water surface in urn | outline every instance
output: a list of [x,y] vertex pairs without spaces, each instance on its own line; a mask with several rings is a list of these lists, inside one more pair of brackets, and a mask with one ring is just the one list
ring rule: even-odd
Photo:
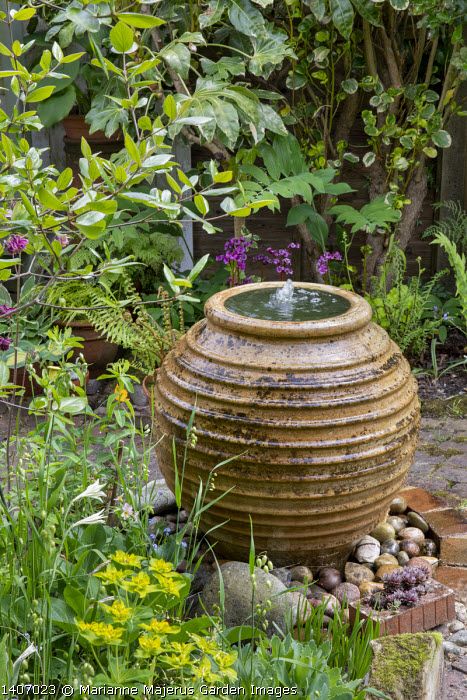
[[224,303],[225,308],[237,314],[262,320],[300,322],[318,320],[338,316],[346,312],[350,307],[350,302],[343,296],[319,290],[315,290],[302,287],[295,287],[288,281],[282,287],[266,288],[241,292],[230,297]]

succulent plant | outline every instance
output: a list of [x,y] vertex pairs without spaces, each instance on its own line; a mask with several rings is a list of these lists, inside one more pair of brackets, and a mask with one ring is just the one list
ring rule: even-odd
[[426,584],[430,577],[426,570],[421,567],[414,566],[404,568],[383,576],[384,590],[372,594],[366,598],[366,602],[376,609],[384,609],[397,608],[402,605],[409,606],[415,606],[420,597],[426,593],[427,589]]

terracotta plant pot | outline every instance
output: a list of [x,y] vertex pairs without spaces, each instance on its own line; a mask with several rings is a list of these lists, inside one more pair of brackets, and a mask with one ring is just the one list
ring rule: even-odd
[[65,324],[73,329],[73,335],[83,338],[82,344],[84,348],[75,350],[75,356],[82,353],[86,361],[90,366],[90,373],[93,378],[108,366],[107,365],[115,360],[119,347],[118,345],[107,341],[100,335],[88,321],[73,321]]
[[108,157],[113,153],[118,152],[123,146],[122,133],[118,132],[108,139],[103,131],[98,131],[90,135],[89,126],[84,120],[84,116],[73,114],[63,120],[63,125],[65,132],[64,143],[64,147],[66,159],[66,165],[72,169],[74,174],[74,184],[79,186],[79,160],[82,156],[81,147],[81,138],[84,137],[89,144],[91,144],[93,152],[100,152],[104,157]]
[[[222,460],[236,458],[216,471],[215,491],[208,491],[211,500],[233,489],[203,514],[203,530],[229,521],[213,534],[220,555],[247,560],[250,543],[250,515],[253,523],[256,552],[265,550],[276,566],[302,563],[317,567],[325,564],[342,565],[356,541],[384,518],[390,502],[402,486],[414,454],[419,423],[419,406],[416,384],[407,361],[383,329],[371,322],[371,308],[365,300],[350,292],[329,286],[300,283],[299,287],[330,292],[349,300],[349,309],[338,316],[313,321],[297,322],[260,320],[231,312],[223,305],[231,296],[260,287],[256,284],[223,291],[210,298],[205,307],[206,319],[192,327],[165,359],[156,376],[155,392],[156,448],[159,464],[170,488],[174,486],[172,442],[173,436],[182,455],[186,427],[193,409],[196,413],[197,445],[189,449],[183,488],[184,508],[190,508],[201,479],[205,485],[211,469]],[[281,283],[262,283],[261,287],[277,287]]]

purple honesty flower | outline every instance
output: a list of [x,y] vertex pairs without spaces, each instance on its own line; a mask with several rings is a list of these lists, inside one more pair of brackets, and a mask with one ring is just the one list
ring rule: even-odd
[[4,304],[0,304],[0,317],[3,316],[9,315],[14,311],[14,307],[10,307]]
[[243,236],[230,238],[224,245],[224,253],[216,256],[217,261],[225,264],[230,273],[229,281],[230,287],[238,284],[242,279],[242,275],[245,271],[248,257],[248,251],[255,244],[252,240]]
[[4,336],[0,336],[0,351],[4,351],[8,350],[12,342],[10,338]]
[[55,238],[60,244],[63,248],[67,246],[68,245],[70,241],[70,237],[66,234],[57,234]]
[[15,255],[23,251],[28,244],[28,239],[16,234],[12,234],[6,242],[5,247],[8,253]]
[[338,251],[333,252],[335,253],[327,252],[323,253],[318,259],[317,264],[317,270],[320,275],[324,275],[329,272],[329,262],[333,260],[342,261],[342,254]]
[[292,242],[285,248],[275,249],[269,246],[266,250],[266,254],[260,254],[255,257],[255,261],[260,262],[265,265],[273,265],[280,279],[293,276],[293,271],[291,255],[291,251],[300,248],[300,244]]
[[164,527],[163,534],[167,536],[168,536],[172,533],[172,529],[170,527],[166,527],[165,529]]

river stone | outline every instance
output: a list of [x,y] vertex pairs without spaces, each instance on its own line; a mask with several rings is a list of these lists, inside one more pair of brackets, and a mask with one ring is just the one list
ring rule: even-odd
[[381,554],[388,554],[394,556],[398,554],[400,550],[400,546],[398,541],[394,539],[390,539],[385,541],[381,544]]
[[302,583],[307,582],[305,581],[312,582],[313,580],[313,575],[311,571],[307,566],[303,566],[299,565],[294,567],[290,571],[292,581],[293,580]]
[[425,537],[423,531],[418,528],[414,527],[408,527],[403,529],[399,533],[399,537],[404,540],[411,540],[419,544],[424,543]]
[[432,557],[423,555],[418,558],[425,561],[431,566],[432,570],[433,570],[437,567],[439,563],[439,559],[436,557]]
[[342,576],[339,570],[331,567],[325,567],[319,571],[319,575],[318,580],[319,585],[327,591],[331,591],[341,583],[342,583]]
[[399,496],[394,498],[390,505],[389,510],[390,515],[399,515],[405,513],[407,506],[407,502],[403,497]]
[[402,529],[407,526],[408,521],[406,517],[397,516],[393,515],[395,516],[389,516],[386,521],[387,523],[393,527],[396,533],[396,534]]
[[429,556],[436,556],[437,552],[437,546],[435,542],[431,539],[425,539],[423,543],[421,548],[424,555]]
[[363,581],[359,587],[360,593],[362,597],[370,595],[373,593],[384,590],[384,584],[382,583],[371,581]]
[[464,624],[458,620],[455,620],[449,624],[448,628],[451,633],[454,633],[464,629]]
[[374,580],[374,574],[371,570],[364,566],[360,564],[352,562],[347,562],[345,566],[345,576],[346,582],[351,583],[358,586],[364,581],[370,582]]
[[360,592],[359,587],[351,583],[342,583],[333,590],[333,594],[341,604],[345,599],[347,603],[355,601],[360,599]]
[[363,564],[368,563],[373,564],[376,559],[380,554],[380,542],[375,538],[369,535],[364,537],[357,543],[354,554],[358,562]]
[[410,558],[412,557],[419,556],[420,552],[420,547],[418,543],[412,540],[407,539],[400,542],[400,547],[401,551],[407,553]]
[[454,633],[450,639],[450,641],[460,647],[467,647],[467,631],[466,629],[462,629],[455,633]]
[[398,562],[401,566],[405,566],[410,560],[409,554],[406,554],[408,553],[404,551],[400,551],[396,556]]
[[401,566],[397,565],[383,565],[378,568],[376,572],[375,577],[376,581],[382,581],[384,576],[402,568]]
[[[276,626],[282,631],[286,630],[288,620],[292,617],[292,624],[296,624],[298,617],[306,617],[309,611],[308,603],[305,597],[300,593],[289,592],[285,585],[277,578],[259,568],[255,568],[256,588],[254,592],[248,564],[243,562],[232,561],[222,564],[220,571],[223,581],[225,599],[224,608],[224,622],[227,627],[233,627],[245,624],[251,624],[252,604],[263,606],[271,600],[271,607],[266,616],[267,622],[267,633],[271,636],[277,632]],[[219,597],[219,571],[215,571],[212,575],[201,594],[197,612],[203,614],[204,608],[210,615],[215,615],[220,604]]]
[[142,488],[139,496],[135,496],[139,510],[145,507],[150,508],[153,515],[164,515],[176,511],[176,503],[174,494],[170,490],[163,479],[150,481]]
[[410,526],[420,529],[423,533],[427,533],[429,529],[429,525],[423,517],[414,511],[407,512],[407,519]]
[[418,567],[424,570],[429,577],[431,577],[433,572],[432,567],[428,562],[420,557],[411,558],[407,564],[407,567]]
[[318,585],[313,583],[313,584],[309,585],[308,588],[307,596],[310,598],[314,598],[319,600],[323,598],[323,596],[327,594],[327,592],[325,589]]
[[325,604],[324,610],[326,615],[333,618],[335,609],[340,609],[340,605],[339,602],[335,596],[329,593],[325,593],[325,595],[321,599],[314,597],[309,597],[308,600],[311,606],[315,608]]
[[394,539],[396,533],[394,529],[391,525],[386,522],[381,522],[373,529],[370,535],[376,539],[381,543],[389,539]]
[[292,578],[290,569],[284,567],[273,569],[270,573],[277,578],[287,587],[290,583]]
[[467,626],[467,611],[466,606],[462,603],[458,601],[455,602],[456,619],[462,622]]
[[399,565],[398,561],[396,557],[386,553],[381,555],[376,559],[375,563],[375,567],[378,569],[382,566],[388,565],[392,565],[397,566]]
[[443,645],[444,653],[447,654],[452,654],[457,656],[461,655],[462,651],[462,649],[458,646],[450,641],[443,641]]

